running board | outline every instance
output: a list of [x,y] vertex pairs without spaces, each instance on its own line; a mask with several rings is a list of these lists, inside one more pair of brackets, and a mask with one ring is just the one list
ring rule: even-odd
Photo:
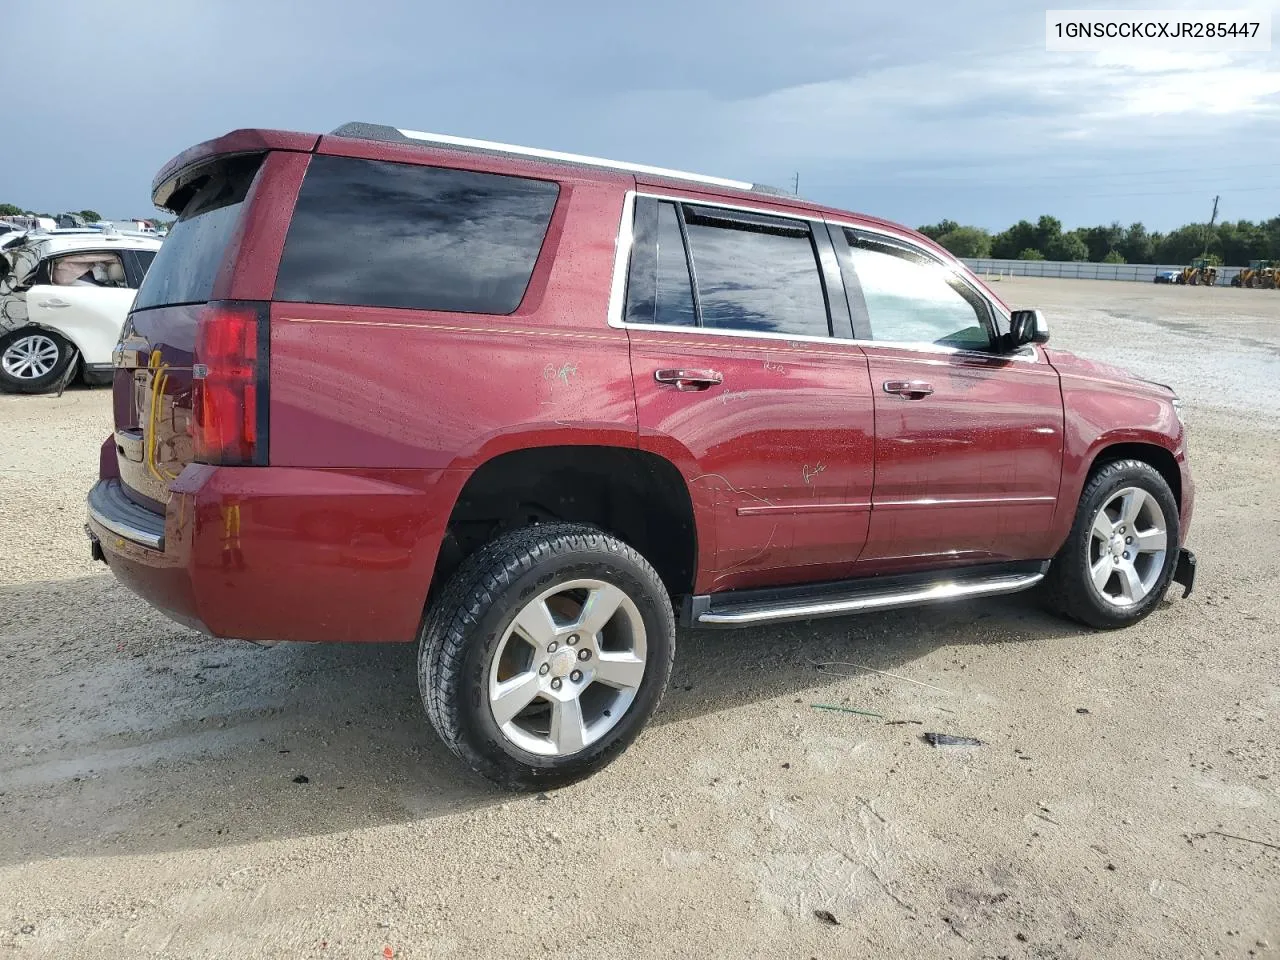
[[735,591],[689,597],[681,615],[685,625],[694,627],[731,628],[839,616],[870,611],[886,610],[944,601],[1015,593],[1030,588],[1043,579],[1048,568],[1048,561],[990,565],[931,572],[924,575],[889,576],[797,587]]

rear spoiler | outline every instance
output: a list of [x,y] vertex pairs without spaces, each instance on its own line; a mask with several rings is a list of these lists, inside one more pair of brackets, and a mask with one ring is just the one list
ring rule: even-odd
[[241,129],[191,147],[166,163],[152,182],[152,200],[156,207],[179,215],[195,187],[203,178],[205,169],[213,162],[228,156],[256,154],[272,150],[300,152],[313,152],[320,140],[319,135],[266,129]]

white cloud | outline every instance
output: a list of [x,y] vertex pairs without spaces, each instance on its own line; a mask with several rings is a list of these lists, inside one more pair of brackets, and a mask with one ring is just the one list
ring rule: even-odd
[[874,160],[1021,156],[1052,153],[1059,142],[1138,146],[1143,139],[1168,138],[1202,141],[1207,132],[1249,126],[1280,112],[1280,64],[1272,57],[1205,54],[1153,56],[1124,60],[1112,54],[1060,55],[1039,51],[982,58],[897,65],[859,75],[787,87],[756,96],[734,100],[715,99],[700,91],[624,94],[618,113],[636,126],[679,126],[702,154],[719,158],[750,155],[766,163],[799,156],[809,160]]

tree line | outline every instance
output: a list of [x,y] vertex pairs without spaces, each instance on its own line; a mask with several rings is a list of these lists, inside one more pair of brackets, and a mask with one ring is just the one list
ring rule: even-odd
[[[0,203],[0,216],[29,216],[55,219],[54,214],[44,213],[38,213],[34,211],[24,209],[16,205],[8,203]],[[68,211],[84,218],[88,222],[95,222],[103,219],[97,211],[90,209],[76,211]]]
[[1247,220],[1225,221],[1211,227],[1207,224],[1188,224],[1166,233],[1150,231],[1140,222],[1124,227],[1118,221],[1108,226],[1083,227],[1063,232],[1061,221],[1046,214],[1033,223],[1025,219],[998,233],[948,220],[918,229],[958,257],[992,257],[1002,259],[1077,261],[1147,264],[1186,264],[1205,253],[1217,265],[1246,266],[1253,260],[1280,260],[1280,216],[1256,223]]

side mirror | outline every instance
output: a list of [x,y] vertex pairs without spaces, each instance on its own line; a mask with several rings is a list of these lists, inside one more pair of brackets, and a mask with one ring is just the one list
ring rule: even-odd
[[1049,330],[1042,313],[1038,310],[1016,310],[1011,313],[1010,326],[1010,331],[1007,336],[1009,349],[1016,349],[1024,345],[1032,343],[1046,343],[1049,339]]

